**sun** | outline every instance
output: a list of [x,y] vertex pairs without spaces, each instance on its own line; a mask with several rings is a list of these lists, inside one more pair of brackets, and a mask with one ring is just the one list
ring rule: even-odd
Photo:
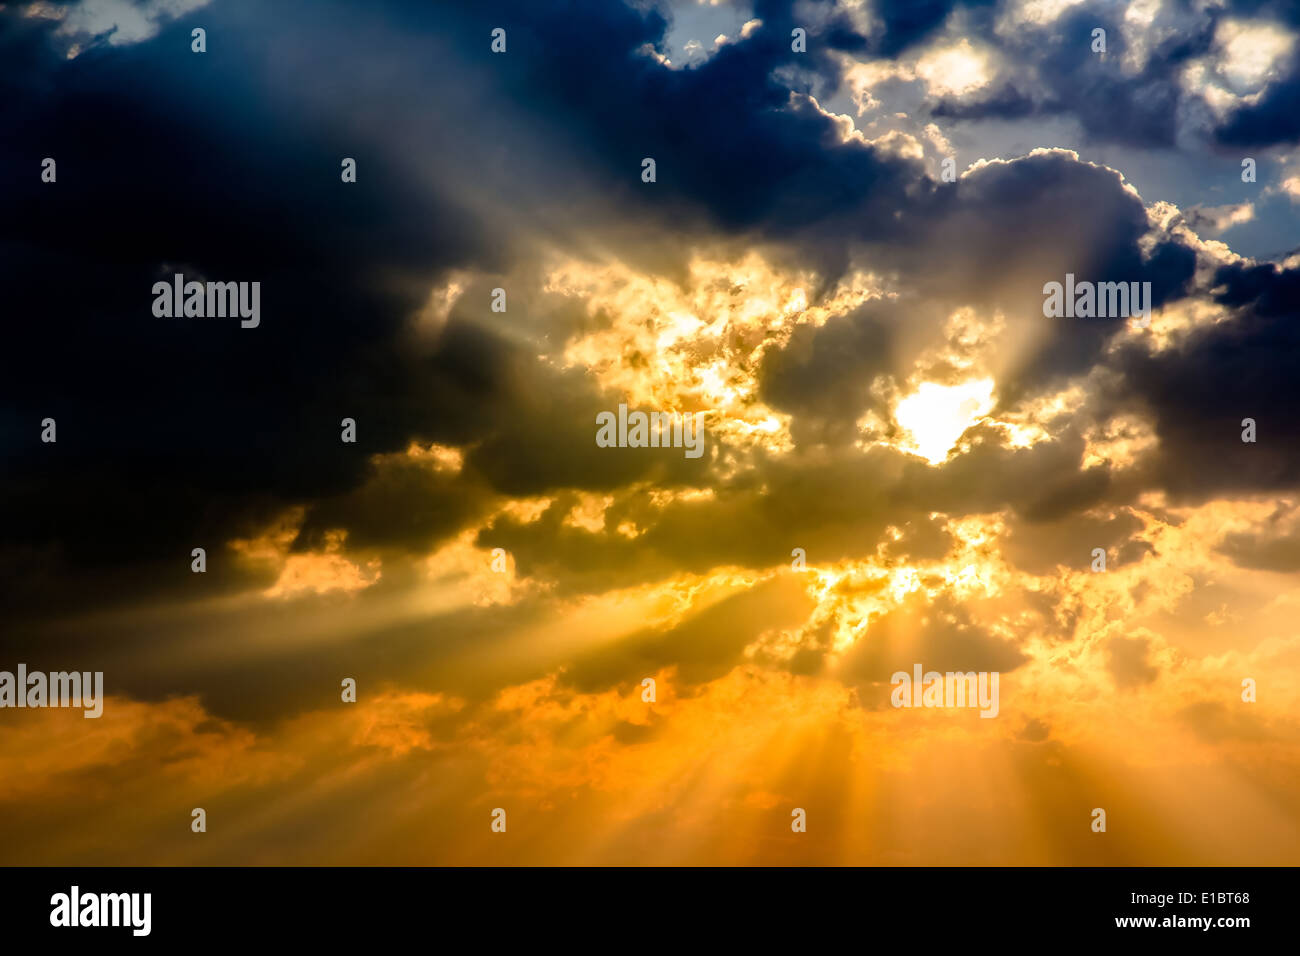
[[901,400],[894,411],[894,419],[906,431],[908,440],[903,443],[905,450],[913,451],[933,464],[942,462],[965,431],[992,408],[994,383],[992,378],[982,378],[951,386],[945,386],[929,382],[922,383],[915,392]]
[[927,83],[930,93],[940,96],[961,96],[987,86],[991,80],[992,58],[987,51],[974,48],[968,40],[963,38],[960,42],[928,53],[920,58],[916,65],[916,74]]

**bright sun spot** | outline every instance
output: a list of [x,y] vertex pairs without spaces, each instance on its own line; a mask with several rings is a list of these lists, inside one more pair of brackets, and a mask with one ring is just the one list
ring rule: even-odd
[[1251,22],[1227,19],[1220,21],[1214,38],[1221,51],[1219,69],[1237,94],[1251,93],[1258,90],[1275,72],[1277,66],[1289,56],[1296,39],[1295,35],[1278,26],[1264,22]]
[[917,61],[916,72],[926,83],[931,94],[961,96],[984,87],[990,82],[990,58],[988,53],[974,48],[967,39],[962,39],[959,43],[928,52]]
[[928,382],[922,383],[917,391],[900,401],[894,413],[895,419],[911,438],[909,450],[913,450],[933,464],[941,463],[966,429],[989,411],[993,404],[994,382],[990,377],[951,386],[944,386]]

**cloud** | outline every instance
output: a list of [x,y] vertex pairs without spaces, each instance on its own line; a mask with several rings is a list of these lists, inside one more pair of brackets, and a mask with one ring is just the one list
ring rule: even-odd
[[1108,669],[1119,688],[1129,688],[1146,684],[1156,679],[1160,672],[1148,662],[1148,657],[1150,646],[1149,641],[1139,638],[1123,638],[1117,637],[1111,639],[1107,645]]
[[[24,835],[12,858],[106,861],[125,851],[76,823],[67,787],[82,783],[125,821],[115,785],[144,808],[124,833],[133,860],[483,861],[482,845],[429,832],[429,819],[475,834],[504,802],[521,839],[491,861],[746,860],[928,862],[1219,860],[1201,832],[1113,849],[1037,833],[1043,819],[1065,828],[1094,759],[1115,770],[1095,799],[1161,820],[1192,783],[1211,785],[1242,818],[1231,859],[1274,858],[1289,821],[1233,776],[1238,758],[1290,799],[1296,648],[1284,636],[1295,598],[1278,583],[1300,566],[1291,503],[1300,487],[1300,395],[1291,369],[1300,284],[1294,256],[1239,255],[1228,243],[1274,233],[1286,183],[1294,20],[1282,4],[922,3],[759,3],[711,11],[637,4],[461,6],[266,4],[235,1],[202,8],[211,53],[188,52],[189,6],[53,6],[37,17],[0,9],[0,94],[9,135],[0,149],[0,282],[10,291],[0,419],[0,628],[7,657],[104,669],[120,716],[96,730],[42,715],[5,733],[38,770],[2,797],[13,830],[62,834],[50,848]],[[924,667],[1002,672],[1003,724],[977,731],[952,714],[900,714],[884,705],[891,673]],[[152,316],[150,288],[176,275],[262,283],[262,324]],[[702,414],[705,455],[595,446],[595,416],[620,406]],[[1150,282],[1152,323],[1044,316],[1044,283]],[[1037,810],[1034,832],[932,775],[970,759]],[[228,842],[204,851],[153,829],[179,799],[238,823]],[[796,798],[850,828],[836,848],[763,839]],[[933,801],[890,808],[902,836],[855,830],[843,793],[933,792]],[[1248,722],[1221,713],[1223,689],[1266,669],[1276,683]],[[1239,158],[1187,160],[1235,140],[1263,143],[1259,195],[1237,188]],[[1184,161],[1191,203],[1136,187]],[[101,38],[67,59],[68,23]],[[374,822],[322,843],[360,805]],[[729,37],[685,64],[678,43]],[[492,54],[488,30],[504,23],[510,53]],[[1109,30],[1107,58],[1087,48],[1095,25]],[[337,701],[342,678],[358,680],[359,704]],[[808,53],[790,50],[793,26],[809,29]],[[44,155],[58,159],[57,183],[39,181]],[[653,709],[638,694],[648,676],[661,690]],[[190,573],[192,548],[207,549],[208,571]],[[358,160],[357,183],[338,178],[344,156]],[[40,441],[43,418],[57,419],[58,442]],[[36,752],[44,732],[71,746]],[[745,826],[717,829],[720,807]]]
[[25,16],[57,20],[60,25],[55,34],[70,39],[69,58],[79,53],[88,41],[102,41],[112,46],[140,43],[156,36],[163,25],[206,6],[210,0],[81,0],[77,2],[41,1],[25,5]]
[[1238,225],[1249,222],[1254,218],[1255,210],[1252,202],[1219,206],[1192,206],[1184,211],[1189,227],[1196,231],[1214,235],[1220,234]]

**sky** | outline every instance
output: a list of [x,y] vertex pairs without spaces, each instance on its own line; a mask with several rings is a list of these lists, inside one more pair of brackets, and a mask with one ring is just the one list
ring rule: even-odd
[[[0,670],[103,672],[104,709],[0,707],[0,863],[96,865],[1300,865],[1300,850],[1300,280],[1300,6],[1280,0],[876,0],[407,3],[318,0],[46,0],[0,3]],[[915,669],[997,676],[997,708],[898,705],[897,677]],[[175,275],[200,283],[258,283],[257,322],[159,308]],[[623,411],[694,417],[703,451],[600,441],[598,422]],[[1150,316],[1049,314],[1051,283],[1137,283]]]

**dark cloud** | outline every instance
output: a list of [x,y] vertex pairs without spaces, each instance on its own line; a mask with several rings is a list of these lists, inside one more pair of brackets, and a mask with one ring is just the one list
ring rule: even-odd
[[922,42],[935,33],[954,12],[971,12],[984,10],[996,6],[995,0],[892,0],[882,0],[872,8],[872,13],[880,19],[883,29],[877,41],[872,44],[873,51],[883,56],[896,56],[915,44]]
[[[50,22],[0,11],[0,248],[8,337],[0,361],[0,566],[10,623],[68,609],[193,598],[269,586],[269,572],[221,556],[225,541],[260,534],[292,505],[306,515],[294,552],[320,548],[336,527],[361,551],[420,554],[487,517],[504,496],[554,495],[557,502],[534,523],[499,518],[478,536],[566,596],[728,565],[773,568],[802,546],[812,565],[883,551],[886,560],[937,559],[952,545],[939,516],[1011,511],[1013,560],[1023,569],[1084,566],[1094,545],[1138,561],[1147,548],[1121,507],[1147,486],[1188,494],[1295,487],[1300,409],[1287,361],[1296,348],[1297,273],[1265,265],[1225,265],[1212,285],[1233,316],[1160,353],[1140,343],[1109,353],[1120,323],[1042,317],[1042,283],[1051,280],[1151,281],[1157,306],[1190,294],[1196,253],[1167,236],[1146,247],[1147,211],[1116,173],[1057,150],[983,165],[951,185],[933,181],[919,164],[854,140],[801,94],[840,83],[833,51],[896,53],[932,37],[956,8],[985,40],[992,36],[989,4],[884,4],[880,35],[860,37],[842,10],[820,24],[807,56],[790,52],[791,10],[774,2],[754,7],[765,25],[689,70],[666,70],[642,48],[663,46],[664,15],[615,3],[575,4],[561,17],[544,5],[376,5],[377,18],[349,5],[232,3],[203,8],[210,53],[189,53],[190,15],[139,45],[94,44],[70,61]],[[815,268],[824,291],[852,265],[868,265],[896,295],[796,332],[762,357],[759,397],[790,417],[796,452],[779,457],[712,444],[703,459],[594,447],[595,415],[620,399],[554,358],[566,341],[603,321],[538,290],[541,254],[558,250],[596,263],[611,256],[677,280],[693,245],[765,252],[781,263]],[[943,322],[956,307],[1004,315],[1017,353],[997,382],[1001,410],[1101,367],[1114,374],[1104,407],[1150,411],[1161,444],[1152,465],[1134,474],[1081,466],[1084,442],[1074,422],[1032,448],[1013,448],[991,427],[968,430],[969,450],[939,468],[887,448],[856,449],[863,414],[889,415],[877,380],[900,386],[944,339]],[[1151,146],[1169,141],[1173,70],[1205,42],[1200,33],[1158,50],[1146,75],[1121,81],[1086,50],[1091,9],[1075,13],[1037,54],[1050,97],[1033,109],[1078,112],[1093,135]],[[262,282],[262,323],[153,317],[151,285],[173,274]],[[746,626],[773,617],[765,596],[732,627],[718,611],[697,627],[726,627],[692,657],[681,649],[702,632],[641,635],[642,664],[680,660],[694,676],[734,661]],[[942,655],[966,642],[1005,667],[1017,659],[969,622],[937,613],[929,650]],[[579,489],[615,495],[604,530],[595,533],[564,524]],[[437,329],[415,328],[430,292],[457,276],[468,286]],[[455,475],[400,455],[412,441],[462,448],[466,467]],[[415,661],[425,625],[380,627],[401,662]],[[991,116],[1026,113],[1028,93],[1008,87],[976,107]],[[420,583],[393,561],[364,604]],[[651,503],[649,488],[711,487],[712,499]],[[625,663],[591,659],[573,679],[615,680]],[[239,707],[235,685],[208,674],[204,687],[226,708]],[[496,281],[509,286],[510,310],[491,314],[487,296]],[[209,548],[210,574],[189,574],[192,547]],[[136,674],[132,691],[163,694],[162,676]],[[341,157],[359,158],[358,183],[339,183]],[[508,28],[509,54],[490,53],[489,30]],[[1259,443],[1237,439],[1242,416],[1260,421]],[[58,184],[39,182],[42,157],[58,158]],[[59,443],[40,443],[40,420],[57,418]],[[357,444],[339,442],[341,418],[357,420]],[[640,182],[642,157],[657,159],[658,182]],[[447,627],[481,634],[468,611]]]
[[782,349],[769,349],[760,370],[760,397],[774,408],[793,415],[792,436],[800,444],[844,444],[858,438],[857,420],[869,409],[888,415],[883,403],[871,390],[875,375],[892,372],[897,364],[892,354],[895,327],[903,318],[899,309],[871,304],[844,316],[836,316],[823,327],[799,326]]
[[742,661],[741,651],[764,630],[794,626],[806,618],[813,605],[797,580],[788,576],[773,579],[704,610],[668,631],[650,630],[628,636],[613,646],[583,655],[564,671],[563,679],[583,691],[601,690],[616,684],[639,681],[665,667],[676,666],[676,677],[689,687],[720,677]]
[[[1160,443],[1156,467],[1161,485],[1180,496],[1196,499],[1224,491],[1273,491],[1294,487],[1300,479],[1300,387],[1289,359],[1300,345],[1300,330],[1294,318],[1300,314],[1300,270],[1242,263],[1220,267],[1212,283],[1215,299],[1230,310],[1231,319],[1193,330],[1179,346],[1155,353],[1138,346],[1125,348],[1114,361],[1122,400],[1143,408],[1151,414]],[[1256,421],[1256,442],[1242,442],[1244,419]]]
[[947,531],[941,515],[933,514],[903,522],[897,539],[886,539],[883,548],[883,556],[890,560],[909,561],[936,561],[945,556],[956,542]]
[[1132,638],[1116,637],[1110,639],[1106,644],[1107,667],[1117,686],[1121,688],[1134,688],[1151,682],[1158,677],[1159,672],[1149,661],[1150,641],[1144,638]]
[[1234,111],[1224,125],[1216,131],[1217,139],[1225,145],[1249,148],[1271,146],[1277,144],[1292,144],[1300,141],[1300,91],[1300,57],[1290,65],[1288,72],[1295,78],[1271,88],[1258,105],[1242,107]]
[[1201,701],[1187,706],[1180,711],[1179,718],[1202,740],[1239,746],[1263,741],[1267,742],[1279,739],[1282,735],[1258,719],[1249,707],[1239,707],[1231,708],[1219,701]]
[[871,619],[863,635],[843,657],[834,673],[843,680],[864,689],[864,697],[877,703],[888,698],[888,686],[893,674],[901,671],[909,673],[918,662],[925,671],[949,672],[1006,672],[1016,669],[1028,659],[1012,641],[997,636],[974,620],[970,610],[945,595],[931,601],[915,594],[897,609]]
[[1226,535],[1218,547],[1219,551],[1227,556],[1239,567],[1285,573],[1300,571],[1300,535],[1295,533],[1265,534],[1242,532],[1234,532]]
[[1134,549],[1133,537],[1144,528],[1142,520],[1127,511],[1112,515],[1082,515],[1071,519],[1046,522],[1014,522],[1003,544],[1004,553],[1015,566],[1031,574],[1050,575],[1060,567],[1081,572],[1091,572],[1094,548],[1103,548],[1107,553],[1107,570],[1140,557],[1141,549]]
[[[470,465],[498,491],[520,494],[562,486],[600,487],[639,476],[638,456],[590,456],[590,423],[604,403],[586,384],[546,373],[513,336],[455,316],[431,351],[412,349],[406,326],[432,288],[454,269],[500,270],[540,220],[565,203],[585,208],[594,235],[610,220],[589,201],[594,193],[638,213],[785,238],[819,222],[888,224],[915,167],[836,140],[832,121],[806,106],[794,106],[770,73],[793,57],[786,37],[763,33],[722,50],[699,70],[668,72],[638,50],[662,41],[664,19],[615,4],[586,4],[564,19],[528,4],[438,13],[416,5],[386,4],[396,35],[351,33],[357,15],[339,7],[332,33],[327,18],[233,3],[203,9],[210,53],[190,53],[188,16],[138,45],[94,45],[67,61],[50,22],[3,12],[5,106],[3,280],[14,322],[2,366],[6,401],[0,431],[8,457],[0,522],[11,561],[43,547],[61,574],[180,559],[196,542],[250,530],[278,506],[322,502],[308,523],[315,530],[348,511],[339,502],[366,483],[372,454],[400,451],[412,439],[473,446]],[[242,330],[235,321],[154,318],[152,282],[177,272],[196,278],[261,282],[261,327]],[[503,208],[485,217],[471,177],[542,201],[511,219]],[[377,53],[390,57],[383,97],[363,99],[376,80],[366,66]],[[510,55],[493,57],[486,37],[498,22],[510,25]],[[659,183],[640,183],[640,159],[653,151],[659,163]],[[58,161],[58,184],[39,182],[39,160],[48,154]],[[39,422],[48,415],[58,420],[59,444],[41,444]],[[434,522],[445,532],[473,508],[454,504]],[[342,155],[359,158],[358,183],[339,183]],[[338,442],[343,417],[359,422],[356,446]],[[423,38],[450,56],[415,59]],[[556,145],[534,152],[540,122]],[[29,574],[13,596],[34,601]],[[421,534],[389,524],[388,539]],[[409,149],[427,151],[428,161],[412,164]],[[289,87],[281,63],[299,66]],[[87,473],[95,474],[94,495],[83,492]],[[827,66],[822,52],[802,62]]]
[[[14,316],[3,358],[5,475],[2,511],[5,546],[23,549],[54,541],[66,570],[179,560],[197,543],[239,533],[278,503],[338,494],[363,480],[369,453],[399,449],[409,437],[462,439],[465,407],[494,388],[487,380],[461,405],[433,402],[430,370],[403,355],[398,331],[429,285],[447,268],[490,259],[475,223],[379,157],[362,159],[364,173],[353,187],[339,183],[340,143],[335,132],[264,97],[229,33],[216,36],[208,58],[189,53],[188,24],[177,24],[145,44],[92,48],[75,59],[57,63],[48,28],[9,34],[16,13],[3,14],[8,42],[21,45],[39,93],[6,110],[7,139],[0,160],[4,180],[2,280]],[[233,320],[154,318],[152,283],[175,272],[202,278],[261,282],[261,326],[246,330]],[[360,421],[358,445],[341,445],[338,424],[347,415]],[[58,182],[46,185],[36,176],[42,156],[57,158]],[[58,420],[58,444],[41,444],[39,422],[48,415]],[[209,15],[205,22],[215,34],[223,23]]]
[[1030,718],[1026,723],[1019,735],[1021,739],[1035,743],[1041,743],[1047,740],[1050,735],[1050,727],[1046,724],[1036,718]]

